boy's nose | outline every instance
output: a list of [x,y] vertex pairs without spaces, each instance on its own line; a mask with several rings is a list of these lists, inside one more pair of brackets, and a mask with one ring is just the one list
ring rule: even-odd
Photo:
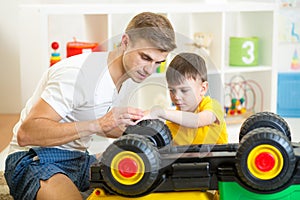
[[178,92],[177,91],[174,95],[174,99],[176,100],[180,100],[181,98]]

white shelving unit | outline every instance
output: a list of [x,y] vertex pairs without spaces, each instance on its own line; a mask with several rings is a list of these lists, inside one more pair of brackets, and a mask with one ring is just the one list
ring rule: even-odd
[[[192,42],[194,32],[208,32],[213,34],[213,40],[210,50],[210,57],[212,62],[209,66],[209,72],[210,94],[224,105],[224,86],[233,76],[241,75],[247,79],[255,80],[263,89],[263,110],[276,111],[276,93],[277,75],[276,71],[277,51],[277,5],[273,3],[249,2],[233,2],[214,4],[194,0],[180,1],[154,1],[131,1],[125,4],[121,1],[91,1],[79,3],[43,4],[24,4],[20,6],[21,22],[21,32],[20,36],[21,54],[22,103],[25,103],[32,93],[42,73],[48,68],[51,51],[50,46],[52,41],[57,41],[61,44],[60,54],[65,57],[65,44],[74,37],[79,41],[85,41],[105,43],[104,47],[110,49],[114,44],[119,42],[124,29],[131,18],[138,13],[148,11],[165,14],[171,21],[176,31],[178,48],[171,55],[183,51],[188,51]],[[229,39],[232,35],[244,37],[257,36],[259,40],[259,65],[254,67],[229,67]],[[149,81],[159,83],[154,88],[148,87],[150,85],[146,80],[145,90],[138,92],[138,104],[143,107],[148,107],[162,99],[162,95],[168,98],[163,75],[154,75]],[[159,95],[155,101],[155,94]]]

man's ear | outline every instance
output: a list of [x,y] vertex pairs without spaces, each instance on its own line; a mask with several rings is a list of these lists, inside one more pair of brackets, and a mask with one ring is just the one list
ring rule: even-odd
[[127,34],[123,34],[122,36],[121,45],[124,49],[128,46],[129,42],[129,36]]

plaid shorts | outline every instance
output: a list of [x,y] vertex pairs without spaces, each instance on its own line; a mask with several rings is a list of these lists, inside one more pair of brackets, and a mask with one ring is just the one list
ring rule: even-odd
[[10,190],[10,194],[14,197],[15,200],[24,199],[35,199],[40,186],[40,180],[47,180],[57,173],[64,174],[70,178],[80,191],[86,191],[89,187],[90,165],[94,163],[96,160],[95,156],[83,152],[64,150],[56,148],[33,148],[28,151],[17,152],[9,155],[6,160],[5,177]]

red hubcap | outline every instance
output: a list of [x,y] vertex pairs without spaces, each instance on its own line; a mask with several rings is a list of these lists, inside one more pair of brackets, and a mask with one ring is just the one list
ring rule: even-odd
[[124,177],[129,178],[133,176],[137,173],[138,169],[137,163],[132,159],[128,158],[126,158],[122,159],[119,163],[118,168],[120,174]]
[[255,158],[255,164],[258,169],[263,172],[267,172],[271,170],[272,170],[275,165],[275,160],[272,154],[265,152],[261,153]]
[[102,193],[101,192],[100,190],[96,190],[95,194],[98,196]]

